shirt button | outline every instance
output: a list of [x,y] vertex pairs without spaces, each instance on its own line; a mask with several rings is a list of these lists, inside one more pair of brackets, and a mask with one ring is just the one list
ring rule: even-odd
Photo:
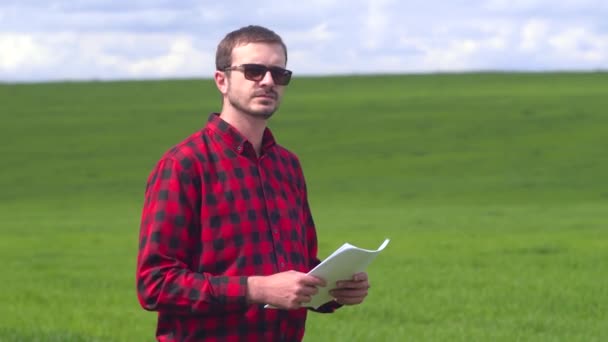
[[237,146],[237,150],[239,153],[242,149],[242,146],[238,145],[240,146]]
[[280,267],[283,268],[285,267],[285,263],[284,262],[280,262]]

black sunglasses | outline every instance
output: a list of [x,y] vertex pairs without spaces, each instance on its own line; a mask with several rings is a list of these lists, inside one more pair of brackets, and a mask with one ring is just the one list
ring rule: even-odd
[[265,76],[268,71],[270,71],[273,80],[275,84],[283,86],[288,85],[290,81],[292,75],[292,71],[278,67],[274,66],[269,67],[261,64],[241,64],[243,65],[232,66],[224,68],[223,71],[234,70],[242,71],[246,79],[249,80],[258,82],[262,80]]

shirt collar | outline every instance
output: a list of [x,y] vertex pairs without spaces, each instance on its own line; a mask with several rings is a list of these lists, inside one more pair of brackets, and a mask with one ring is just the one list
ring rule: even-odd
[[[238,130],[222,119],[220,117],[219,113],[211,113],[206,126],[215,133],[215,138],[221,140],[226,144],[234,151],[239,154],[241,154],[246,150],[245,145],[247,144],[252,145]],[[276,144],[276,142],[269,128],[266,128],[263,133],[262,146],[262,154]]]

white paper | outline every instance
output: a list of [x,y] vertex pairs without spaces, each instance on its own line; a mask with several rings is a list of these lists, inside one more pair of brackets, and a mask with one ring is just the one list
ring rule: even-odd
[[[361,248],[345,243],[309,272],[306,274],[311,275],[324,279],[327,284],[325,287],[318,287],[319,292],[313,296],[311,302],[304,304],[308,307],[316,308],[334,299],[329,293],[329,291],[336,288],[336,282],[342,280],[350,280],[354,274],[365,271],[367,267],[375,258],[388,244],[390,240],[386,239],[377,250],[369,250]],[[266,304],[265,308],[275,308]]]
[[336,288],[336,282],[342,280],[350,280],[354,274],[365,271],[367,267],[375,258],[388,244],[390,240],[386,239],[377,250],[369,250],[360,248],[347,243],[344,244],[309,272],[308,275],[312,275],[324,279],[328,285],[324,287],[318,287],[319,291],[306,306],[316,308],[334,299],[329,293],[329,291]]

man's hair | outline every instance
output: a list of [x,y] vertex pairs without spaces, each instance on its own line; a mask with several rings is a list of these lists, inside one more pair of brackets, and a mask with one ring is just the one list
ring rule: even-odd
[[277,44],[281,45],[285,54],[285,60],[287,63],[287,48],[280,36],[273,31],[261,26],[254,25],[250,25],[228,33],[218,45],[216,53],[216,70],[223,70],[231,66],[232,62],[232,52],[235,47],[251,43],[262,43]]

